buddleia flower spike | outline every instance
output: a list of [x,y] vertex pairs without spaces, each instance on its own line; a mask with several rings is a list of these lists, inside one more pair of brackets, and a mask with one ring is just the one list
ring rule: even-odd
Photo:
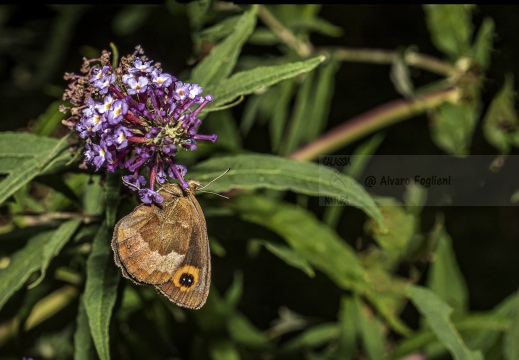
[[[117,67],[112,67],[110,60],[111,53],[104,50],[99,58],[85,59],[80,74],[66,73],[64,78],[70,82],[62,100],[68,100],[72,106],[68,107],[62,105],[59,110],[70,115],[63,123],[76,132],[85,145],[83,166],[94,166],[96,171],[103,169],[113,172],[117,169],[123,169],[130,173],[122,178],[125,185],[138,193],[143,203],[160,203],[164,200],[155,189],[156,183],[163,184],[168,177],[178,180],[183,189],[190,187],[184,178],[187,171],[186,167],[176,162],[175,156],[182,149],[190,151],[196,150],[198,141],[202,140],[216,141],[218,136],[198,134],[197,129],[202,122],[197,117],[201,110],[214,99],[211,95],[201,96],[203,90],[200,85],[182,82],[172,75],[162,71],[161,64],[148,59],[141,47],[137,46],[135,52],[121,58]],[[143,171],[148,173],[149,183],[143,175]]]

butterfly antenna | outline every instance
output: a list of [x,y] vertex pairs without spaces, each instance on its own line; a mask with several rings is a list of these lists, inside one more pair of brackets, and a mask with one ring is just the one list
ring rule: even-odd
[[197,190],[199,191],[216,195],[226,199],[230,199],[228,197],[214,192],[208,191],[204,191],[203,189],[208,186],[215,181],[227,173],[230,169],[229,167],[227,170],[226,170],[221,174],[207,184]]
[[209,191],[199,190],[200,192],[212,194],[219,196],[226,199],[229,199],[229,197],[213,192]]
[[[224,175],[229,171],[230,171],[230,168],[229,168],[226,170],[221,174],[207,184],[197,190],[201,190],[208,186],[215,181]],[[205,192],[207,192],[206,190]],[[223,195],[222,197],[224,197]]]
[[134,184],[130,183],[123,178],[122,179],[123,183],[127,184],[129,186],[133,187],[138,190],[140,190],[140,188]]

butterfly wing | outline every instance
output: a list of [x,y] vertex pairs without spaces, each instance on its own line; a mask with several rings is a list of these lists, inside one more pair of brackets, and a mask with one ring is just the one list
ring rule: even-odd
[[184,259],[188,250],[194,218],[190,216],[185,216],[185,212],[189,208],[186,197],[174,196],[160,207],[156,205],[140,205],[130,214],[123,218],[116,224],[112,241],[112,247],[114,251],[116,264],[122,269],[123,275],[137,283],[158,284],[164,283],[171,279],[172,274]]
[[179,266],[173,271],[171,279],[161,284],[155,285],[155,287],[177,305],[193,309],[200,309],[205,303],[209,292],[211,267],[210,252],[207,230],[205,219],[201,208],[193,193],[182,198],[184,204],[190,208],[187,212],[190,216],[189,223],[192,225],[189,234],[189,246],[185,255]]

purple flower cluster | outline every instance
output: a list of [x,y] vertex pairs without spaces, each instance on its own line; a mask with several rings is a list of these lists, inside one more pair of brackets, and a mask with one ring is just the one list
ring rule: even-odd
[[[198,140],[216,141],[216,135],[207,135],[197,134],[197,129],[201,122],[196,116],[213,98],[209,95],[201,97],[202,87],[196,84],[183,83],[168,73],[163,72],[159,64],[147,59],[139,45],[134,53],[122,58],[117,69],[110,65],[110,53],[106,51],[98,59],[85,59],[81,72],[86,75],[66,74],[65,79],[70,81],[68,89],[64,93],[63,99],[71,101],[72,107],[61,106],[61,112],[70,112],[71,116],[62,122],[76,131],[85,142],[84,164],[94,166],[98,170],[105,167],[110,173],[118,169],[126,169],[132,173],[123,177],[125,185],[138,192],[143,203],[162,202],[162,198],[155,189],[155,183],[164,183],[168,177],[177,179],[183,188],[189,187],[184,178],[187,171],[186,167],[176,163],[175,156],[181,147],[192,151],[196,149]],[[149,185],[142,174],[142,168],[149,174]]]

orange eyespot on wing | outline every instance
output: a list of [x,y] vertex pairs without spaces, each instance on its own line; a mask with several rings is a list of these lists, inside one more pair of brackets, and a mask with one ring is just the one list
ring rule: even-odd
[[177,287],[182,291],[187,291],[192,290],[194,286],[198,283],[199,279],[200,272],[199,268],[189,265],[185,265],[178,268],[173,277],[172,281],[176,287]]

